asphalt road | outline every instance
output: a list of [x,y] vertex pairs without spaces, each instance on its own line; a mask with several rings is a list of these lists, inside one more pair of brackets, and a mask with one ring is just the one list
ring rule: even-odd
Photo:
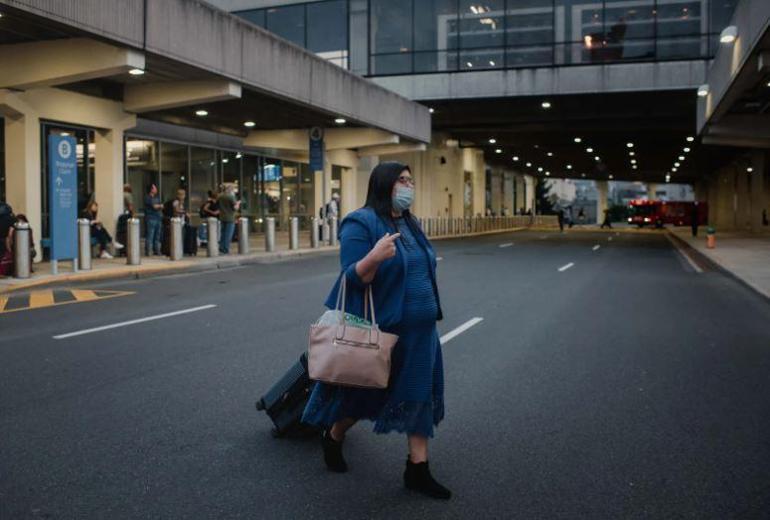
[[[338,271],[335,255],[208,273],[88,285],[89,289],[132,291],[130,296],[0,315],[0,518],[250,518],[769,518],[770,502],[770,304],[720,272],[695,272],[660,234],[635,234],[522,232],[437,243],[440,288],[446,319],[438,325],[442,335],[477,316],[484,319],[444,345],[447,415],[431,444],[431,468],[456,495],[444,504],[403,491],[401,480],[406,451],[403,435],[376,436],[368,423],[353,428],[345,445],[349,474],[329,474],[323,466],[318,440],[272,439],[268,419],[254,410],[254,401],[304,350],[308,325],[322,312],[321,304]],[[209,309],[63,339],[53,336],[211,304]]]

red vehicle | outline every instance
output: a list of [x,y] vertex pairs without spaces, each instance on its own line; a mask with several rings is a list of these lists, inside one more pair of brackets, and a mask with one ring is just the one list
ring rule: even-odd
[[[678,226],[691,226],[694,202],[649,200],[634,200],[629,203],[629,212],[628,223],[643,227],[649,225],[657,227],[662,227],[667,224]],[[708,218],[708,207],[706,202],[698,202],[697,211],[698,225],[706,225]]]

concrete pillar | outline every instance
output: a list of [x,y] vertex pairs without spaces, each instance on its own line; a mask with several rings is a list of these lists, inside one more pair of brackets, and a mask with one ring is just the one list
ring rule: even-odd
[[503,196],[503,190],[502,186],[503,182],[502,175],[504,174],[500,171],[496,171],[492,170],[490,177],[491,184],[490,188],[491,194],[491,210],[497,215],[499,215],[502,204]]
[[514,174],[511,172],[505,172],[503,180],[503,205],[506,209],[509,216],[514,214],[516,207],[514,197]]
[[39,242],[34,246],[38,254],[36,260],[40,260],[42,248],[38,245],[42,234],[41,203],[41,154],[40,121],[36,114],[30,112],[25,114],[3,110],[5,125],[5,150],[6,196],[7,202],[11,205],[15,213],[23,213],[28,217],[35,239]]
[[348,213],[357,209],[363,205],[363,202],[357,199],[357,180],[356,170],[352,168],[343,168],[341,175],[341,209],[340,220]]
[[759,232],[767,229],[762,224],[762,210],[767,210],[767,206],[765,198],[765,184],[764,174],[766,167],[767,152],[763,150],[752,150],[751,165],[754,171],[747,174],[749,185],[750,223],[750,228],[752,232]]
[[536,203],[535,205],[536,196],[535,185],[536,179],[533,177],[525,174],[524,179],[525,203],[525,211],[531,211],[534,215]]
[[650,182],[646,184],[647,188],[647,196],[648,200],[654,200],[656,199],[657,183],[654,183]]
[[110,130],[96,130],[95,135],[95,199],[99,204],[99,217],[107,231],[114,237],[117,220],[123,210],[123,195],[122,191],[123,183],[124,161],[123,131],[118,129]]
[[600,180],[596,181],[597,195],[597,223],[601,224],[604,219],[604,212],[608,207],[608,181]]

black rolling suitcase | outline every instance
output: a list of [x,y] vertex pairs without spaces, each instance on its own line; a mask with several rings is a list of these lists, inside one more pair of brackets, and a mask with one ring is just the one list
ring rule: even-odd
[[267,392],[256,404],[257,410],[264,410],[273,422],[275,427],[272,432],[275,437],[294,436],[303,436],[317,433],[319,429],[300,422],[301,417],[313,386],[313,382],[308,378],[307,363],[307,354],[303,353],[299,360],[293,365],[281,379],[270,388]]
[[[125,212],[119,216],[116,227],[116,233],[115,240],[123,245],[127,245],[127,229],[128,219],[132,217],[129,213]],[[118,256],[126,256],[126,249],[124,248],[119,250]]]
[[198,251],[197,234],[198,228],[187,224],[185,224],[183,228],[183,254],[186,255],[196,256]]

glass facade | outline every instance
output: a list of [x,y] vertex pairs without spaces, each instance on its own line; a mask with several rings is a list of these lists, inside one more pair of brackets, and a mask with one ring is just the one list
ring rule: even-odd
[[174,198],[178,189],[185,189],[187,193],[185,204],[194,222],[198,220],[199,210],[205,201],[209,190],[217,190],[221,184],[232,184],[241,203],[240,214],[253,220],[269,216],[275,217],[278,229],[284,229],[290,217],[299,216],[302,226],[306,227],[315,207],[315,182],[307,164],[270,158],[229,150],[217,149],[129,136],[126,140],[126,161],[125,182],[131,185],[137,205],[137,213],[142,217],[144,210],[143,200],[150,184],[157,184],[163,201]]
[[374,76],[420,73],[624,62],[711,58],[717,50],[719,32],[730,22],[737,0],[327,0],[318,2],[236,12],[241,16],[361,74]]

